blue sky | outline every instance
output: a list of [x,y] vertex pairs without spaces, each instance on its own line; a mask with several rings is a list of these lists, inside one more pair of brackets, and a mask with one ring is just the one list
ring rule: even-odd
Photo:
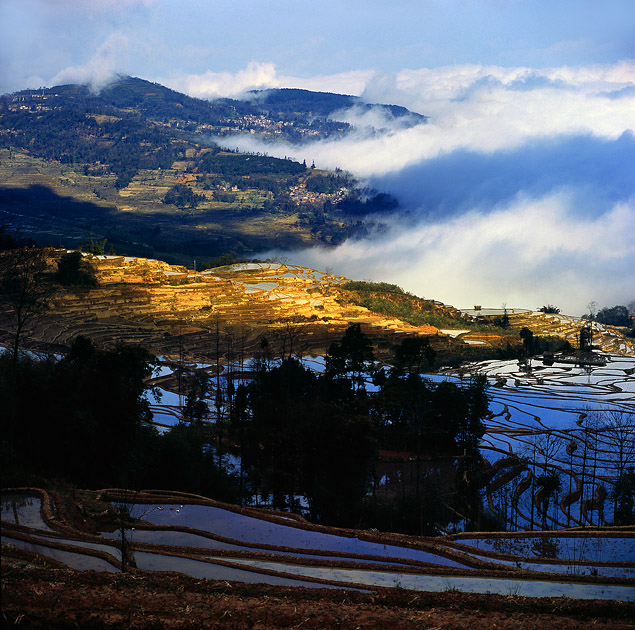
[[0,0],[0,93],[58,83],[85,82],[98,89],[119,72],[149,79],[198,97],[237,96],[252,88],[299,87],[360,95],[369,101],[401,104],[430,117],[428,124],[405,130],[395,128],[379,139],[363,132],[368,119],[353,111],[341,113],[361,130],[347,140],[294,147],[256,144],[247,139],[231,140],[233,146],[316,161],[317,166],[346,168],[372,185],[397,195],[408,214],[394,219],[370,240],[347,242],[337,249],[285,253],[295,262],[331,269],[351,277],[395,282],[414,292],[459,306],[478,304],[534,307],[553,302],[572,314],[582,314],[590,301],[608,307],[635,299],[635,0],[420,0],[384,1],[226,0]]
[[209,71],[237,73],[250,62],[273,63],[280,75],[304,78],[363,70],[384,72],[467,63],[490,65],[544,67],[614,63],[635,56],[635,3],[631,0],[399,0],[390,3],[383,0],[223,0],[1,0],[0,11],[1,93],[23,87],[38,87],[33,81],[48,85],[62,70],[109,63],[114,70],[152,79],[170,79]]

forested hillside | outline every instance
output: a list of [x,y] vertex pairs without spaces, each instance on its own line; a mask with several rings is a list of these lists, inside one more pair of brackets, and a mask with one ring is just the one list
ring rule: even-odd
[[[278,90],[252,96],[250,101],[223,99],[212,102],[191,98],[150,82],[127,77],[94,94],[87,86],[69,85],[20,92],[0,98],[0,201],[1,221],[43,243],[76,247],[90,238],[106,241],[120,253],[161,258],[182,263],[228,254],[242,257],[273,246],[300,247],[314,243],[335,244],[354,234],[363,235],[368,228],[364,216],[395,211],[397,202],[389,196],[362,189],[349,173],[321,171],[294,160],[222,150],[211,138],[242,132],[280,139],[323,138],[333,133],[348,133],[349,125],[331,120],[327,112],[347,104],[365,108],[352,97],[297,91]],[[424,118],[396,107],[384,111],[413,125]]]

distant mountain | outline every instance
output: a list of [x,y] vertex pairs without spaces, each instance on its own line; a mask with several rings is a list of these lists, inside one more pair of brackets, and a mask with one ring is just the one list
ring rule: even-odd
[[373,104],[363,101],[360,97],[323,92],[316,92],[307,90],[283,88],[249,92],[251,103],[270,116],[275,117],[284,117],[302,115],[307,116],[313,120],[338,120],[332,115],[353,108],[362,112],[367,112],[373,109],[378,109],[388,118],[392,118],[399,121],[403,126],[412,126],[424,123],[428,120],[426,116],[411,111],[404,107],[395,105]]
[[19,103],[19,111],[42,112],[58,109],[62,105],[67,108],[78,107],[98,114],[119,116],[132,111],[142,116],[189,132],[220,135],[245,132],[281,139],[300,141],[308,137],[313,139],[345,134],[352,130],[353,126],[332,115],[354,107],[359,113],[375,109],[383,113],[386,118],[398,121],[401,126],[412,126],[423,123],[428,119],[401,106],[365,103],[360,97],[296,89],[274,89],[249,92],[245,100],[222,98],[211,101],[194,98],[149,81],[132,77],[122,77],[96,93],[85,85],[65,85],[35,90],[25,90],[0,98],[0,106],[5,112],[14,104]]
[[[13,225],[39,242],[77,246],[91,238],[108,239],[119,251],[180,262],[195,256],[198,260],[228,253],[241,257],[275,247],[297,248],[314,244],[336,244],[349,236],[365,234],[365,216],[395,211],[398,203],[387,195],[361,189],[351,174],[321,171],[293,160],[222,150],[211,138],[240,133],[258,137],[292,140],[323,138],[351,131],[351,124],[331,120],[328,115],[344,106],[367,107],[354,97],[297,90],[274,90],[251,95],[248,101],[221,99],[211,102],[189,97],[158,84],[131,77],[124,77],[96,93],[81,84],[17,92],[0,98],[0,223]],[[409,121],[410,112],[387,105],[386,115]]]

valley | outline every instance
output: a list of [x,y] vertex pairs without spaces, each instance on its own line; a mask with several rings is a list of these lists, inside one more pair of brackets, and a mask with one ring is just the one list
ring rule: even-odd
[[[461,310],[390,284],[351,278],[263,255],[270,250],[334,245],[379,232],[402,211],[393,197],[364,187],[352,174],[261,154],[242,154],[227,145],[233,133],[291,142],[347,136],[355,129],[338,110],[376,111],[405,128],[425,124],[427,117],[395,106],[365,104],[352,97],[299,90],[267,90],[237,100],[199,101],[138,78],[123,77],[97,94],[75,85],[8,94],[0,99],[0,215],[1,345],[0,387],[6,414],[1,454],[9,465],[2,491],[3,594],[13,619],[41,627],[94,622],[89,603],[105,590],[104,627],[135,626],[185,627],[183,620],[235,619],[234,627],[271,627],[263,601],[285,620],[275,627],[356,627],[458,627],[465,622],[476,629],[525,622],[569,629],[591,621],[599,628],[632,626],[634,570],[633,445],[635,342],[630,329],[549,311],[517,308]],[[245,601],[260,611],[247,625]],[[365,132],[380,138],[387,130],[373,127]],[[33,253],[34,267],[17,252]],[[34,282],[21,295],[20,281]]]
[[[366,215],[395,211],[395,199],[363,188],[350,173],[323,171],[293,160],[222,150],[215,141],[230,132],[267,135],[269,127],[279,125],[295,138],[308,131],[313,139],[347,133],[348,127],[329,122],[328,113],[352,103],[335,95],[280,90],[259,101],[200,101],[137,78],[125,77],[97,95],[80,86],[66,86],[5,96],[0,99],[0,221],[39,243],[76,248],[91,239],[104,240],[120,254],[157,258],[188,265],[228,253],[242,259],[278,246],[293,250],[317,244],[334,245],[352,235],[363,235],[377,223],[375,219],[364,225]],[[425,117],[395,107],[390,116],[403,117],[405,125],[425,123]],[[318,101],[321,114],[306,113]]]

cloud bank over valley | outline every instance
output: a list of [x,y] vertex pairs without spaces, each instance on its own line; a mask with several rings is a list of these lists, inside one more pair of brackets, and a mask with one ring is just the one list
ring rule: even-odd
[[378,189],[399,198],[405,215],[391,218],[385,231],[363,241],[349,241],[334,250],[318,249],[287,254],[291,259],[352,276],[395,282],[416,293],[461,306],[480,304],[536,307],[551,301],[570,314],[582,314],[592,299],[607,307],[635,300],[635,227],[635,3],[631,0],[558,0],[404,0],[398,3],[324,0],[318,5],[290,0],[227,2],[152,0],[4,0],[0,1],[0,93],[68,82],[88,83],[97,91],[120,73],[148,79],[199,98],[239,97],[252,88],[291,87],[361,96],[366,102],[401,105],[429,117],[428,123],[406,128],[381,110],[338,112],[338,116],[357,126],[357,132],[341,140],[296,146],[261,144],[244,135],[231,138],[231,147],[314,161],[318,167],[346,169]]
[[[351,277],[397,282],[410,291],[462,307],[476,303],[534,308],[551,301],[572,314],[583,314],[589,301],[609,306],[631,302],[635,294],[635,63],[621,62],[613,65],[570,68],[537,69],[470,66],[405,71],[394,75],[355,76],[346,92],[361,95],[366,101],[402,105],[430,117],[427,123],[402,130],[379,112],[358,116],[358,112],[339,113],[338,118],[358,125],[358,131],[347,138],[293,146],[261,143],[242,135],[227,141],[232,147],[307,160],[320,167],[348,169],[375,188],[397,196],[406,213],[388,220],[388,229],[368,240],[348,241],[334,250],[322,248],[288,254],[294,261],[322,268],[326,266]],[[389,129],[385,134],[368,133],[368,124]]]

